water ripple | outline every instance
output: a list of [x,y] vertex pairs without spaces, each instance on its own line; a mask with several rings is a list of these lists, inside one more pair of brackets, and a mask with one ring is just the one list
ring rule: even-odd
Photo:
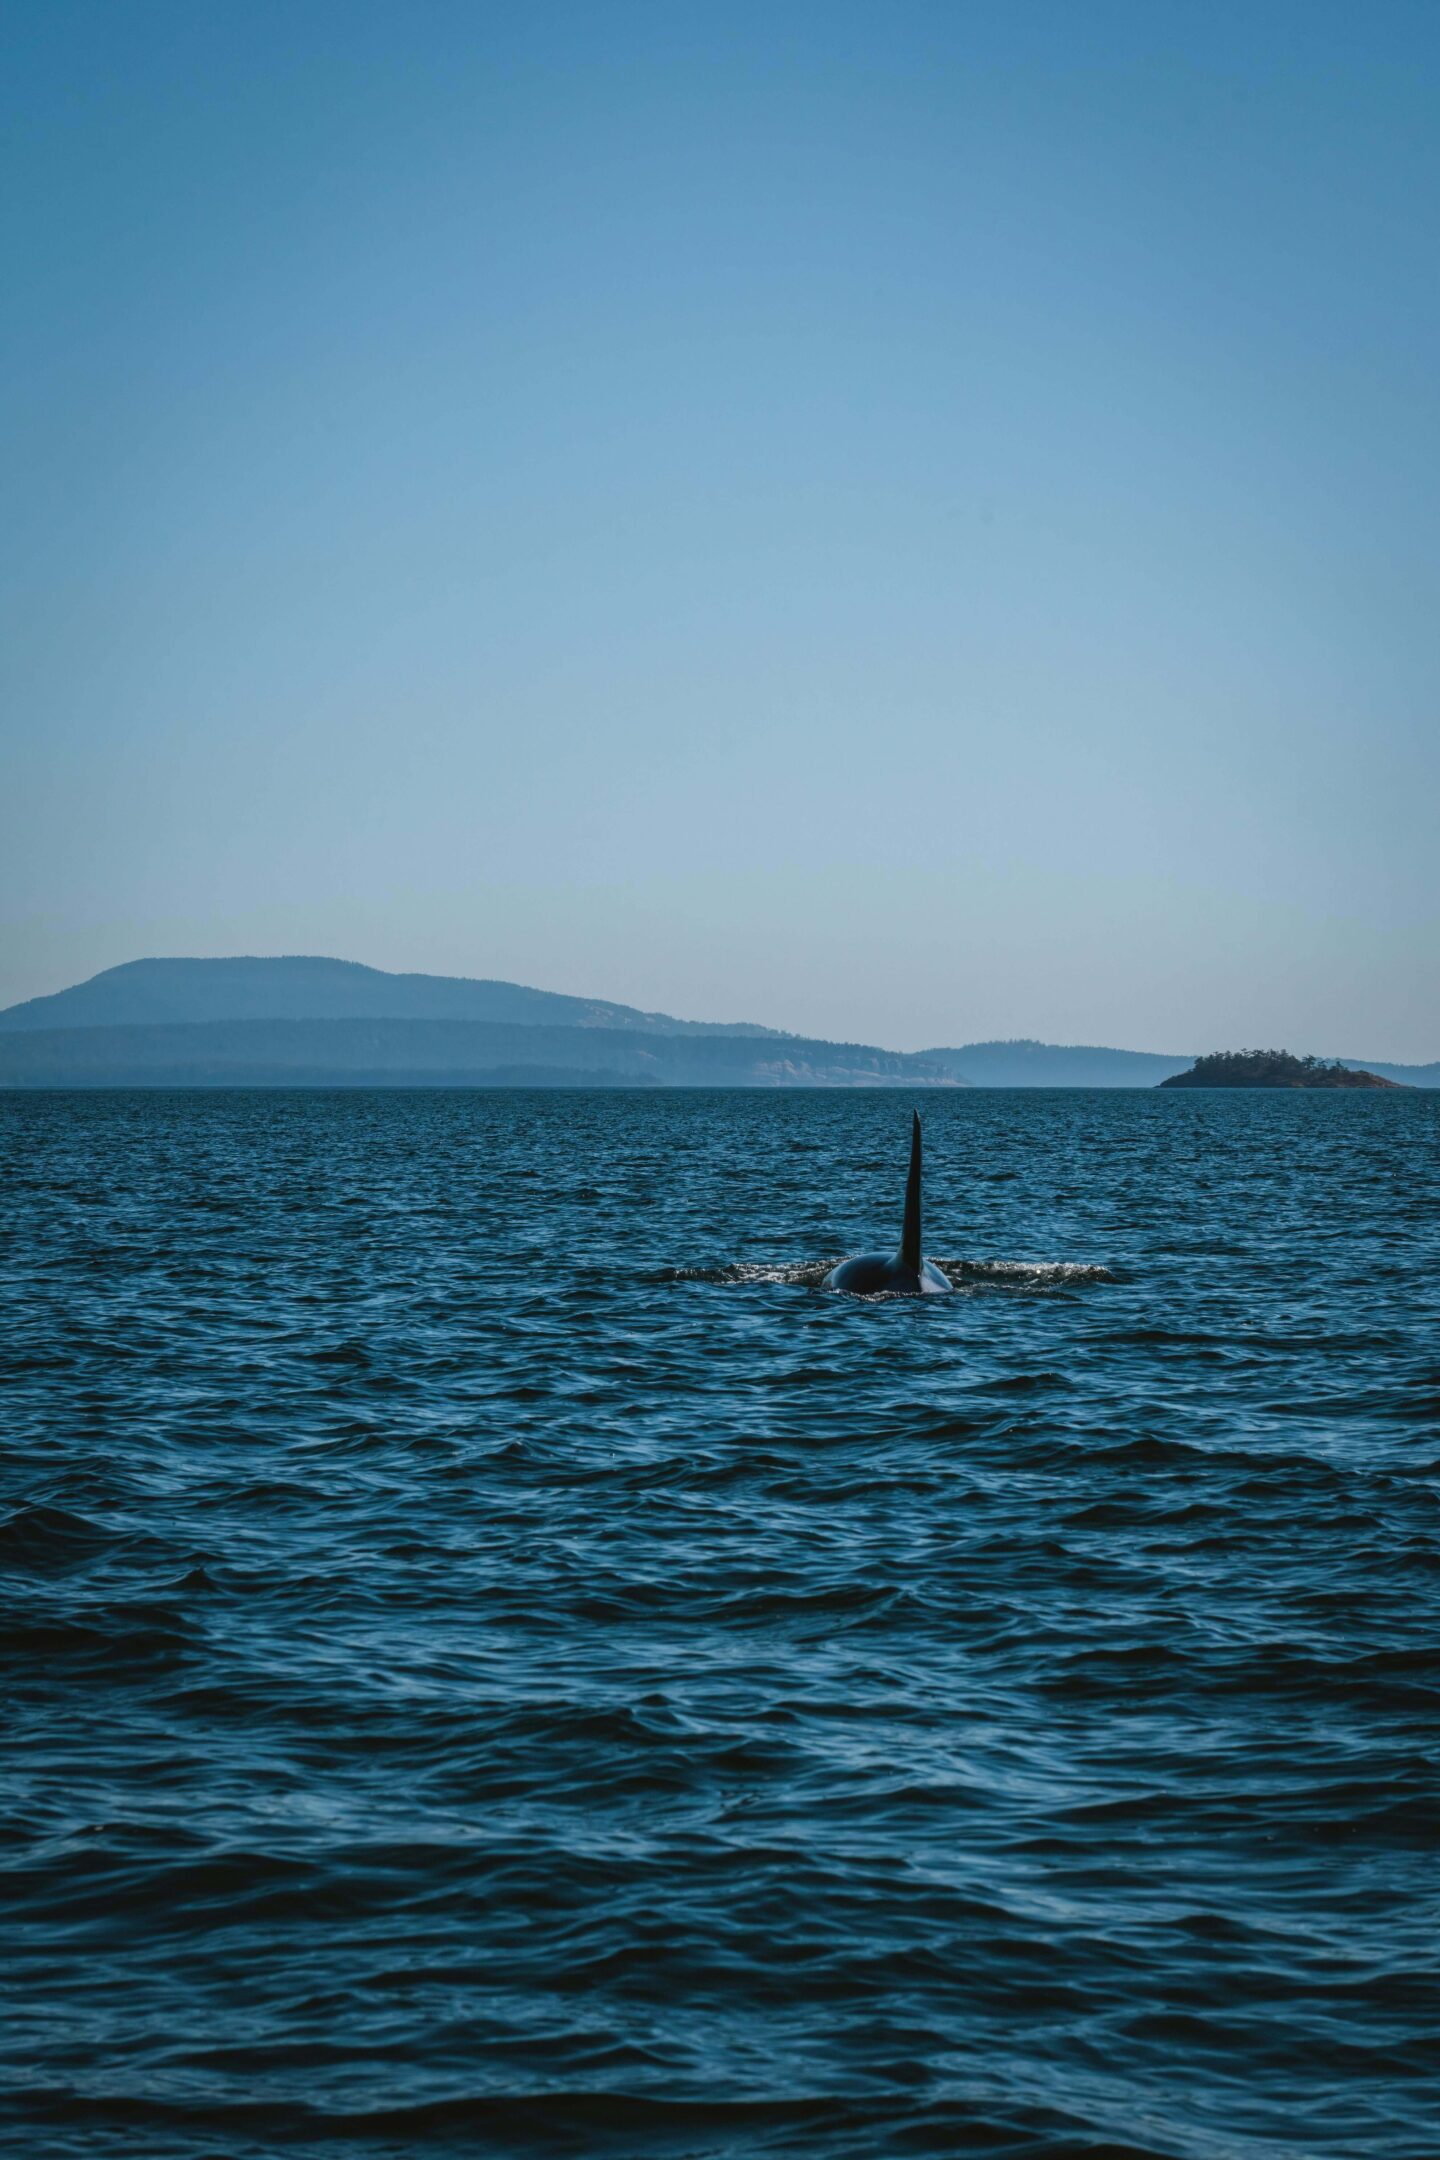
[[819,1294],[833,1259],[894,1237],[905,1109],[887,1094],[127,1094],[1,1097],[0,1681],[4,1682],[5,2120],[26,2159],[260,2160],[282,2154],[929,2155],[974,2150],[1044,2160],[1433,2160],[1437,2090],[1433,1868],[1440,1671],[1440,1372],[1434,1356],[1439,1098],[954,1093],[929,1109],[929,1237],[961,1297],[864,1301]]

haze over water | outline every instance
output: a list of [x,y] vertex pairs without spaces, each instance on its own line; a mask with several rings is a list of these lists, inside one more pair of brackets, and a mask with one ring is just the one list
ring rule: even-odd
[[0,1097],[5,1657],[8,2121],[29,2160],[265,2160],[307,2145],[355,2160],[424,2153],[1157,2155],[1170,2160],[1431,2160],[1435,2114],[1434,1861],[1440,1442],[1434,1287],[1440,1256],[1435,1095],[959,1093],[928,1098],[927,1250],[951,1265],[961,1296],[867,1305],[814,1289],[823,1262],[897,1235],[908,1104],[890,1093],[344,1093]]

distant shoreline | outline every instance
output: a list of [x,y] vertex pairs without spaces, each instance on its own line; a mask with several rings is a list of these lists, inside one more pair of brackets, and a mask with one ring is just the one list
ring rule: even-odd
[[[0,1079],[0,1097],[30,1098],[48,1094],[258,1094],[475,1093],[697,1095],[881,1094],[909,1099],[1010,1095],[1159,1095],[1154,1083],[982,1083],[965,1086],[890,1081],[830,1082],[777,1082],[733,1080],[686,1082],[654,1081],[607,1074],[503,1077],[489,1072],[474,1074],[312,1076],[288,1073],[273,1077],[200,1077],[178,1074],[140,1078]],[[1419,1087],[1380,1081],[1376,1088],[1315,1090],[1259,1085],[1191,1085],[1179,1091],[1185,1094],[1308,1093],[1418,1096],[1438,1091],[1435,1083]]]
[[[878,1087],[908,1090],[1152,1089],[1158,1084],[1202,1085],[1194,1056],[1028,1040],[978,1041],[911,1052],[788,1034],[747,1022],[709,1023],[492,980],[389,973],[353,962],[302,956],[138,960],[105,971],[81,984],[0,1011],[0,1091],[44,1088],[303,1088],[430,1087],[823,1089]],[[1440,1087],[1440,1063],[1411,1067],[1348,1059],[1382,1079],[1420,1087]]]

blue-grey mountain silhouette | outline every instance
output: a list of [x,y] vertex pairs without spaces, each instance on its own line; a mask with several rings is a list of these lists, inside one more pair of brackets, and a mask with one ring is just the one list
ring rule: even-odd
[[[145,959],[109,969],[80,984],[0,1010],[0,1087],[149,1086],[890,1086],[1149,1086],[1189,1067],[1192,1057],[1021,1041],[989,1042],[910,1053],[797,1036],[751,1022],[709,1023],[502,981],[393,973],[321,956],[221,959]],[[1440,1086],[1440,1065],[1410,1067],[1346,1060],[1412,1086]]]
[[217,958],[153,958],[125,963],[51,996],[34,998],[0,1012],[0,1031],[148,1024],[181,1024],[249,1020],[442,1020],[537,1025],[548,1024],[680,1034],[772,1036],[779,1032],[755,1024],[688,1021],[616,1003],[544,991],[504,981],[391,973],[354,962],[314,956]]

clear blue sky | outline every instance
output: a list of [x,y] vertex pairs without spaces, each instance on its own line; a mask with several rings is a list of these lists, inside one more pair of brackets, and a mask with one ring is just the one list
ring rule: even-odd
[[0,1002],[47,990],[142,953],[313,952],[486,976],[907,1047],[1012,1033],[1177,1050],[1260,1041],[1394,1058],[1439,1056],[1440,6],[1368,0],[1010,0],[522,3],[12,0],[6,8],[3,763],[0,791]]

